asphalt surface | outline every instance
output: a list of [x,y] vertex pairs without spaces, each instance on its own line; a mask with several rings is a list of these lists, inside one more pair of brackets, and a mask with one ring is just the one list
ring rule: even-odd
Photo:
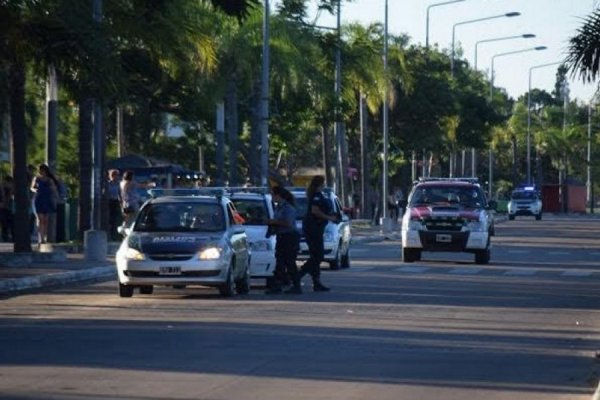
[[[99,281],[117,277],[114,262],[114,250],[118,247],[118,243],[109,243],[109,253],[104,261],[86,261],[81,249],[50,248],[45,251],[35,251],[31,253],[19,254],[14,254],[12,243],[0,243],[0,299],[26,293],[52,289],[75,283]],[[365,221],[357,221],[353,226],[353,243],[399,238],[399,226],[395,225],[390,232],[384,233],[380,226],[371,226]]]

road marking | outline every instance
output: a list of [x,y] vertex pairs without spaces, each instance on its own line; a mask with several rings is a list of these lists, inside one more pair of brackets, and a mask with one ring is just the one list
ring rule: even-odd
[[399,272],[410,273],[422,273],[430,269],[426,267],[409,266],[405,266],[397,269],[395,270]]
[[549,251],[548,254],[551,255],[570,255],[571,253],[567,251]]
[[593,273],[590,271],[572,270],[568,270],[561,273],[561,276],[584,277],[589,276]]
[[595,256],[600,256],[600,252],[591,252],[590,255]]
[[504,272],[503,275],[510,276],[530,276],[534,275],[537,271],[530,269],[512,269]]
[[508,250],[507,253],[514,254],[525,254],[531,252],[528,250]]
[[454,274],[470,274],[468,275],[480,273],[479,272],[483,270],[480,268],[462,267],[464,268],[455,268],[449,271],[449,273]]
[[373,270],[376,267],[355,267],[351,266],[351,267],[347,269],[342,269],[351,272],[364,272]]

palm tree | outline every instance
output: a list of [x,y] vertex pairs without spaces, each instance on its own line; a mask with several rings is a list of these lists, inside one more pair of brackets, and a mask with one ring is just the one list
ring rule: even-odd
[[600,50],[600,10],[596,10],[584,20],[583,25],[577,30],[577,34],[570,39],[568,51],[565,64],[573,75],[579,75],[582,80],[589,83],[596,81],[599,75],[600,63],[599,48]]

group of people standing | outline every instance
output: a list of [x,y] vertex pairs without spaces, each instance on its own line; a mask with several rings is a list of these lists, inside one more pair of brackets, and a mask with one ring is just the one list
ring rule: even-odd
[[[302,294],[301,279],[308,274],[312,277],[313,290],[318,292],[331,290],[320,281],[320,265],[324,257],[324,249],[323,234],[328,221],[337,222],[338,218],[333,212],[331,203],[327,200],[322,191],[325,181],[323,176],[314,176],[306,191],[308,202],[308,207],[303,222],[302,227],[309,251],[309,258],[299,270],[296,265],[296,260],[299,249],[300,235],[295,225],[297,211],[293,194],[282,186],[276,186],[272,188],[273,201],[276,205],[274,218],[266,222],[277,237],[275,253],[276,263],[275,273],[272,281],[266,291],[267,294],[277,294],[283,292],[289,294]],[[282,287],[286,281],[291,281],[291,287],[284,291]]]

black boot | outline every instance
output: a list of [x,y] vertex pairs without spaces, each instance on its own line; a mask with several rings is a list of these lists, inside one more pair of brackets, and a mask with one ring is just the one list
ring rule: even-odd
[[315,281],[313,284],[313,291],[318,292],[325,292],[330,291],[330,288],[329,288],[325,286],[319,281]]

